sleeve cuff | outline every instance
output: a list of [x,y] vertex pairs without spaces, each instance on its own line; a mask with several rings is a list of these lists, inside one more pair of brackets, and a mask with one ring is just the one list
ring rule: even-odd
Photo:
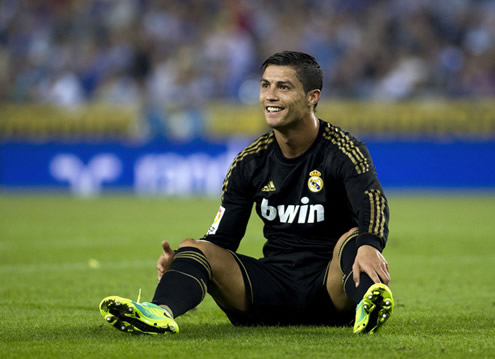
[[371,233],[363,233],[358,236],[357,241],[357,247],[359,247],[363,245],[369,245],[374,247],[380,251],[381,252],[384,248],[385,247],[384,243],[382,239],[376,235]]

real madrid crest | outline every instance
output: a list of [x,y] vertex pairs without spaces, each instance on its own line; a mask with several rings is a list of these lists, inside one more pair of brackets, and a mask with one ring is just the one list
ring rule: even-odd
[[312,170],[309,174],[310,177],[308,181],[308,187],[310,191],[315,192],[320,192],[324,185],[324,183],[321,177],[321,173],[317,170]]

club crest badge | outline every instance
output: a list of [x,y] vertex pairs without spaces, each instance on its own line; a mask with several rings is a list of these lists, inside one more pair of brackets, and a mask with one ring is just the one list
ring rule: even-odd
[[321,177],[321,173],[317,170],[312,170],[309,174],[310,177],[308,181],[308,187],[311,192],[320,192],[324,185],[324,183]]

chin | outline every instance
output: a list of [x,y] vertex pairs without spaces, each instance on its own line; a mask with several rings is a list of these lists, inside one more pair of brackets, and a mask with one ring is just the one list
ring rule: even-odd
[[271,129],[275,129],[281,127],[281,124],[277,121],[273,121],[273,120],[271,121],[267,119],[265,119],[265,121],[268,127],[273,128]]
[[274,117],[267,115],[265,115],[265,121],[268,126],[272,128],[280,127],[282,124],[283,126],[284,118],[280,117]]

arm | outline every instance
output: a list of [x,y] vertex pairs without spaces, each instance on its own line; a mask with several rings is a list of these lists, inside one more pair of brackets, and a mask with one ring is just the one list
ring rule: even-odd
[[381,252],[384,248],[386,244],[388,236],[388,228],[389,212],[388,203],[383,191],[381,184],[378,179],[371,158],[365,145],[357,141],[355,153],[359,153],[359,157],[360,161],[352,161],[345,157],[340,169],[340,175],[343,179],[348,198],[352,208],[354,215],[357,220],[360,234],[357,241],[358,246],[367,245],[374,247]]
[[384,248],[386,244],[388,235],[388,226],[389,212],[387,200],[383,193],[381,185],[376,175],[372,161],[366,148],[363,143],[357,143],[357,148],[361,154],[359,162],[346,161],[343,166],[345,173],[345,185],[348,197],[357,220],[360,234],[357,239],[358,250],[353,267],[353,276],[357,287],[359,284],[359,276],[361,272],[366,272],[375,283],[382,282],[388,285],[390,278],[388,264],[381,252]]
[[209,241],[221,247],[232,251],[236,251],[245,233],[246,229],[251,213],[254,201],[251,189],[252,181],[249,179],[253,172],[252,169],[246,169],[243,162],[238,157],[234,161],[229,170],[224,181],[222,196],[222,203],[216,216],[206,235],[202,239]]
[[[252,196],[249,195],[249,185],[250,181],[244,177],[243,172],[251,173],[248,171],[241,171],[242,165],[238,164],[243,157],[242,152],[236,158],[230,167],[223,184],[222,193],[222,203],[218,212],[214,219],[213,223],[205,235],[202,239],[213,243],[225,249],[236,251],[241,240],[244,235],[251,212],[253,203]],[[167,241],[162,241],[162,248],[163,251],[156,263],[158,281],[168,271],[175,256],[175,252],[171,248]]]

